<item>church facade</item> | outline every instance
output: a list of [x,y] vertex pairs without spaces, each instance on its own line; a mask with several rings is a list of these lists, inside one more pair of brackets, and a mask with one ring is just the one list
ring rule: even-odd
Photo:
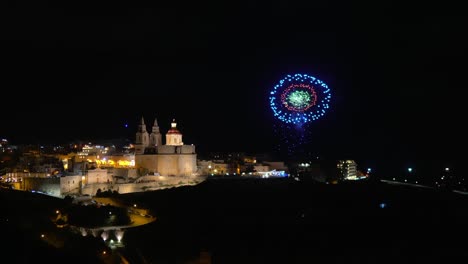
[[182,134],[177,128],[177,123],[173,120],[170,128],[166,134],[165,139],[165,145],[162,141],[162,136],[156,118],[149,134],[148,132],[143,117],[142,117],[136,133],[135,150],[135,168],[144,170],[150,175],[173,176],[180,176],[189,177],[196,176],[197,170],[197,158],[194,145],[185,145],[182,140]]

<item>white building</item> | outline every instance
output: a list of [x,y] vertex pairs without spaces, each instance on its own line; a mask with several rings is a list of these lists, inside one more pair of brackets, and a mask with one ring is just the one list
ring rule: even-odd
[[97,169],[87,170],[85,180],[86,185],[87,184],[100,183],[111,183],[112,181],[112,176],[109,174],[107,169],[105,169],[95,168]]
[[341,178],[347,180],[356,180],[357,178],[357,165],[355,161],[353,160],[339,160],[337,164],[337,167],[339,171],[340,177]]
[[184,145],[182,138],[182,134],[177,128],[177,123],[173,120],[171,127],[166,134],[166,144],[162,145],[162,138],[157,121],[155,119],[151,134],[147,132],[143,117],[136,133],[135,152],[135,167],[138,169],[142,169],[146,170],[148,174],[168,176],[194,176],[197,171],[197,166],[195,149],[195,145]]

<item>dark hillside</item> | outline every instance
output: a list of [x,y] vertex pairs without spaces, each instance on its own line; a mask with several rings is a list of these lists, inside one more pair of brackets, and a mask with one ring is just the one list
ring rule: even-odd
[[461,238],[467,235],[466,224],[468,220],[468,196],[426,188],[400,185],[392,185],[381,182],[352,182],[334,185],[324,185],[311,182],[299,182],[288,179],[241,179],[225,179],[221,180],[209,180],[197,186],[178,188],[161,191],[121,195],[126,200],[147,205],[159,219],[153,224],[130,231],[125,238],[128,245],[132,245],[154,262],[180,259],[177,263],[206,251],[211,254],[214,263],[309,263],[314,262],[345,263],[349,260],[368,261],[375,263],[398,263],[441,260],[449,262],[456,259],[468,257],[467,243]]

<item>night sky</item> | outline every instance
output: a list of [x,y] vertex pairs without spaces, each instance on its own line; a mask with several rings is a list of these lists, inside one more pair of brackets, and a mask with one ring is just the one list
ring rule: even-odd
[[389,1],[371,6],[334,1],[313,2],[277,1],[234,1],[231,5],[222,1],[206,4],[197,1],[187,4],[177,1],[169,2],[150,8],[127,8],[114,11],[72,7],[54,8],[41,7],[29,8],[12,7],[3,11],[2,51],[2,108],[0,136],[9,139],[12,144],[48,142],[63,142],[82,139],[106,139],[126,137],[134,139],[139,120],[143,115],[149,128],[156,116],[163,134],[168,130],[172,117],[177,120],[185,143],[206,151],[269,151],[282,143],[273,128],[276,121],[269,106],[268,95],[274,84],[286,74],[307,73],[325,81],[333,91],[331,108],[323,118],[309,126],[307,133],[312,139],[308,148],[314,152],[341,157],[361,159],[433,159],[450,160],[457,156],[466,139],[464,100],[462,93],[466,88],[467,55],[466,18],[438,5],[403,6]]

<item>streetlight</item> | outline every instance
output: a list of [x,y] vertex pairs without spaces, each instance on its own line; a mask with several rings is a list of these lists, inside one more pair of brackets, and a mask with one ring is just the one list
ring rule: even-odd
[[412,179],[412,176],[411,176],[413,169],[412,167],[408,167],[407,170],[408,174],[406,176],[404,180],[405,183],[406,181],[407,183],[408,179]]

